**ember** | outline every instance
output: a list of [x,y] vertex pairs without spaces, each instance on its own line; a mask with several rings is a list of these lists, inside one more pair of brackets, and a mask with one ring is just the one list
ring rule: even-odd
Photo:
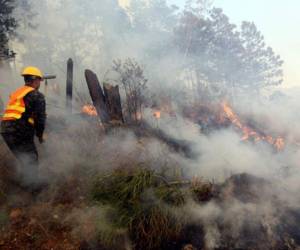
[[284,139],[281,137],[273,138],[272,136],[268,135],[263,135],[263,133],[259,132],[256,131],[248,126],[243,124],[240,120],[236,113],[233,110],[225,100],[221,105],[223,110],[225,113],[227,117],[231,122],[234,125],[238,128],[242,130],[243,135],[242,140],[253,140],[254,142],[265,141],[270,144],[274,146],[277,150],[281,150],[284,148],[285,144]]
[[94,106],[89,104],[85,105],[82,107],[82,113],[88,114],[90,116],[97,116],[97,112]]
[[159,110],[155,110],[153,111],[153,115],[156,119],[160,119],[161,117],[161,112]]

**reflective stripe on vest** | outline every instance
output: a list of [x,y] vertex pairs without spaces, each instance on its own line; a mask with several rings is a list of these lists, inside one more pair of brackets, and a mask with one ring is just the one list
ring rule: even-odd
[[[21,118],[26,109],[25,105],[24,100],[23,98],[29,93],[35,90],[34,89],[34,88],[27,86],[23,86],[10,95],[10,99],[3,116],[1,120],[16,120]],[[35,123],[34,122],[33,118],[28,118],[28,122],[33,125]]]

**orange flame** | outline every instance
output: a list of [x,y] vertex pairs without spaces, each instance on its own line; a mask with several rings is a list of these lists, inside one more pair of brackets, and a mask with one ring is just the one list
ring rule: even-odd
[[272,145],[278,150],[282,150],[285,146],[285,142],[283,138],[281,137],[273,138],[272,136],[266,135],[261,135],[253,129],[245,125],[243,125],[239,118],[234,112],[227,102],[226,101],[221,104],[221,105],[227,117],[231,122],[233,124],[237,127],[242,130],[243,133],[242,140],[246,140],[251,139],[255,141],[256,142],[261,141],[265,141]]
[[160,119],[161,117],[161,112],[159,110],[155,110],[154,112],[153,110],[153,115],[156,119]]
[[90,116],[97,116],[97,112],[95,107],[93,105],[87,104],[86,106],[85,104],[82,108],[82,113],[88,114]]
[[275,140],[274,145],[278,150],[280,150],[284,149],[285,146],[285,142],[283,138],[281,137],[279,137]]

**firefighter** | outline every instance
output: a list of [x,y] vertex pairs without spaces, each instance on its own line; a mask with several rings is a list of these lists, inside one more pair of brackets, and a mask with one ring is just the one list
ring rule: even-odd
[[34,141],[34,137],[36,136],[41,144],[44,142],[43,135],[45,127],[46,117],[46,107],[45,98],[43,94],[39,92],[40,85],[43,80],[43,74],[38,68],[30,66],[25,68],[22,73],[24,79],[25,85],[19,88],[14,92],[10,96],[9,102],[4,111],[1,124],[1,134],[8,146],[20,163],[20,171],[18,174],[18,180],[22,186],[30,189],[36,187],[40,184],[38,177],[38,153]]

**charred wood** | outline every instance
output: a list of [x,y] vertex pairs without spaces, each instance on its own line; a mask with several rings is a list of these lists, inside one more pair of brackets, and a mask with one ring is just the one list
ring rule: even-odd
[[67,74],[66,91],[66,106],[68,111],[72,111],[72,106],[73,88],[73,62],[71,58],[67,60]]
[[170,149],[182,155],[187,158],[193,159],[196,158],[196,153],[192,150],[193,146],[192,142],[185,140],[177,139],[172,137],[159,128],[155,128],[151,127],[148,123],[142,121],[140,125],[135,127],[134,132],[138,137],[150,137],[155,138],[159,141],[166,144]]
[[113,86],[107,83],[104,83],[104,86],[103,86],[106,104],[110,117],[110,122],[113,123],[124,123],[123,115],[122,111],[121,100],[119,90],[119,86]]
[[104,84],[103,91],[96,74],[89,70],[85,70],[85,75],[89,90],[93,103],[102,122],[105,126],[110,125],[123,124],[124,122],[122,110],[121,101],[119,90],[119,86],[113,86],[107,83]]
[[90,95],[93,103],[97,111],[99,117],[102,123],[105,125],[109,124],[110,118],[105,99],[105,97],[96,74],[94,73],[90,70],[86,70],[85,72],[85,76],[89,90]]

